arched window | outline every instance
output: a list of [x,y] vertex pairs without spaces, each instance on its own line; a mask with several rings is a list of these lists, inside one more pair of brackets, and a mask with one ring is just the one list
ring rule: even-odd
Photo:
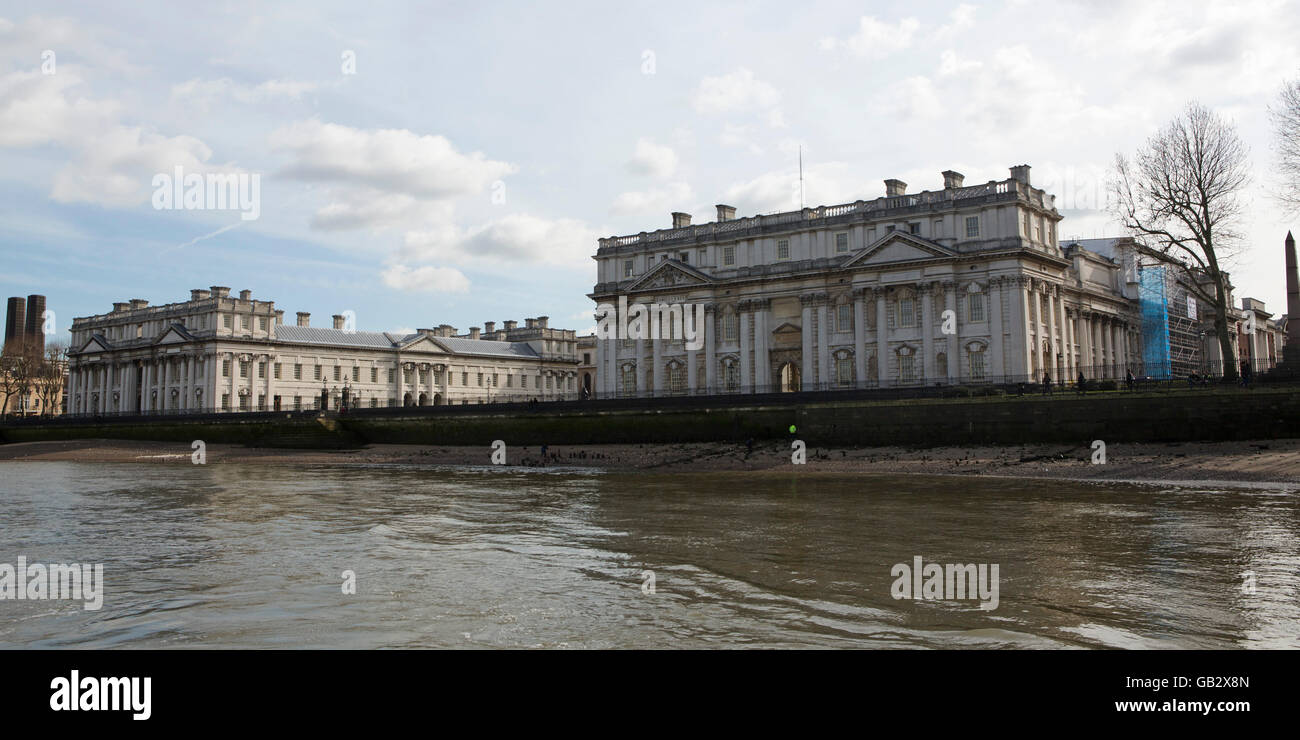
[[739,367],[737,362],[733,358],[729,358],[724,361],[724,386],[727,391],[735,391],[739,389],[740,383]]
[[841,353],[836,355],[835,361],[836,379],[837,385],[841,387],[850,387],[853,383],[853,358],[846,353]]
[[899,370],[898,376],[901,383],[913,383],[917,381],[916,364],[916,359],[914,351],[909,347],[904,346],[897,351]]
[[669,386],[670,391],[674,393],[681,393],[685,391],[686,387],[686,367],[682,363],[674,361],[669,363],[667,367]]
[[622,372],[622,392],[628,394],[636,393],[636,373],[634,364],[623,365]]
[[968,350],[968,367],[969,375],[972,380],[982,380],[986,378],[986,363],[985,350],[982,345],[971,345]]

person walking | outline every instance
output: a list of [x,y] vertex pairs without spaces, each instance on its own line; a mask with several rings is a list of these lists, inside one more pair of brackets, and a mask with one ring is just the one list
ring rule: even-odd
[[1079,371],[1077,379],[1077,391],[1079,395],[1086,395],[1086,380],[1082,371]]
[[1051,393],[1051,387],[1052,383],[1049,372],[1045,372],[1043,378],[1042,385],[1043,383],[1043,394],[1047,395]]
[[1135,377],[1130,369],[1126,369],[1126,375],[1125,382],[1128,390],[1132,391],[1135,386]]

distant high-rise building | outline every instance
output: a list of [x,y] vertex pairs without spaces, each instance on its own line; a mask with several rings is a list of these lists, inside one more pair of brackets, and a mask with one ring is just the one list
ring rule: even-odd
[[14,341],[21,342],[25,332],[25,305],[23,297],[9,297],[7,304],[7,309],[4,340],[4,347],[8,348]]
[[44,353],[45,339],[44,327],[45,323],[46,296],[33,294],[27,297],[25,329],[25,339],[31,342],[38,352]]

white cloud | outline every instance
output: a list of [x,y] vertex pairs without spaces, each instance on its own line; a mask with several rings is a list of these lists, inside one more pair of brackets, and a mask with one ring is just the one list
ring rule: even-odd
[[278,130],[271,135],[271,145],[292,155],[293,161],[283,169],[285,174],[305,180],[338,181],[364,185],[382,191],[433,199],[446,198],[482,192],[491,182],[516,171],[516,166],[506,162],[491,160],[480,152],[462,153],[445,137],[438,135],[420,135],[404,129],[382,129],[364,130],[313,119],[296,123]]
[[114,124],[121,110],[119,105],[110,101],[92,101],[74,92],[84,84],[75,67],[63,66],[57,75],[45,75],[36,69],[12,72],[0,78],[0,147],[28,147],[50,143],[74,145]]
[[730,73],[720,76],[703,78],[699,84],[694,95],[693,102],[696,111],[706,114],[713,114],[767,110],[779,104],[781,100],[781,93],[772,85],[756,78],[750,69],[742,67]]
[[861,16],[857,33],[843,39],[829,37],[823,38],[819,43],[820,48],[829,51],[842,48],[857,56],[880,59],[910,47],[915,33],[920,26],[919,20],[911,17],[905,18],[893,24],[881,21],[871,16]]
[[616,197],[611,208],[612,213],[623,216],[637,215],[650,217],[657,213],[665,214],[685,207],[693,198],[693,192],[689,184],[682,182],[670,182],[661,187],[652,188],[644,191],[635,191],[625,192]]
[[914,76],[902,80],[890,86],[878,100],[877,107],[884,112],[906,119],[932,119],[943,115],[944,107],[932,81],[924,76]]
[[173,86],[171,92],[173,99],[182,100],[203,110],[207,110],[215,103],[223,99],[230,99],[243,104],[257,104],[280,98],[292,100],[297,100],[303,95],[318,89],[320,85],[314,82],[287,80],[268,80],[256,85],[238,83],[229,78],[222,78],[211,80],[195,78]]
[[381,273],[382,281],[390,287],[403,292],[449,293],[458,294],[469,292],[470,284],[469,279],[456,268],[427,266],[413,267],[401,264],[393,264]]
[[636,174],[648,175],[663,179],[671,177],[674,173],[678,164],[678,156],[670,146],[656,144],[651,138],[642,137],[638,139],[633,156],[628,163],[628,169]]
[[[748,215],[798,210],[800,206],[800,185],[798,169],[768,172],[748,180],[732,184],[725,190],[727,202],[737,206],[739,215]],[[838,161],[809,163],[805,158],[803,190],[804,204],[808,206],[840,204],[867,197],[864,193],[866,187],[861,173],[847,163]]]
[[584,223],[571,219],[550,220],[521,213],[514,214],[474,227],[462,229],[447,221],[437,223],[424,230],[407,232],[398,256],[402,262],[433,262],[459,264],[538,264],[571,265],[589,258],[595,251],[599,235]]

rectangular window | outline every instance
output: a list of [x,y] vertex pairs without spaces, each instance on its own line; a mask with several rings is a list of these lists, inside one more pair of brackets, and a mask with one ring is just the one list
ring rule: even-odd
[[461,374],[462,382],[461,380],[462,386],[468,386],[468,372],[462,372]]
[[258,378],[263,380],[266,376],[266,362],[258,362]]
[[625,260],[623,264],[623,277],[628,278],[632,277],[634,273],[634,260]]
[[738,318],[733,314],[728,314],[723,318],[724,332],[724,339],[729,342],[736,342],[738,331]]
[[837,331],[842,332],[847,332],[852,330],[852,306],[849,304],[842,304],[837,307]]
[[274,370],[273,375],[274,379],[281,380],[281,363],[275,363],[273,370]]
[[268,330],[268,321],[267,317],[259,317],[259,329],[264,332]]
[[849,251],[849,234],[846,232],[843,232],[835,234],[835,249],[837,253],[845,253]]
[[295,396],[293,400],[293,410],[297,411],[302,409],[302,396]]
[[706,264],[707,249],[698,249],[698,264],[702,265]]
[[848,358],[836,358],[836,365],[837,383],[842,387],[848,387],[852,382],[852,361]]
[[688,252],[681,252],[679,255],[679,261],[683,263],[689,263],[689,256]]
[[920,222],[910,222],[909,225],[909,232],[912,234],[920,234]]
[[222,394],[222,411],[230,411],[230,394]]
[[387,383],[392,384],[395,380],[395,368],[387,368]]
[[492,387],[498,387],[498,374],[493,373],[491,377],[491,381]]
[[355,365],[352,369],[352,382],[360,382],[360,368]]
[[302,366],[299,362],[294,365],[294,375],[293,373],[294,380],[302,380]]
[[264,394],[259,394],[257,398],[257,409],[260,411],[266,411],[266,398]]
[[230,377],[231,364],[231,360],[225,358],[222,362],[222,377]]
[[484,384],[484,374],[480,372],[477,375],[477,385],[482,388]]
[[735,246],[725,246],[723,252],[723,265],[735,265]]
[[314,380],[322,380],[322,365],[314,365]]
[[240,361],[239,376],[241,378],[247,378],[249,375],[249,367],[250,363],[247,361]]
[[525,375],[521,375],[521,382],[520,387],[523,388],[527,388],[527,376]]
[[913,355],[907,355],[899,355],[899,372],[900,380],[905,383],[915,382],[915,359]]
[[985,367],[984,352],[981,350],[971,351],[969,356],[970,360],[970,375],[973,380],[982,380],[985,376]]
[[377,408],[378,406],[378,399],[372,397],[369,402],[370,406],[370,408]]
[[333,369],[333,380],[337,381],[341,380],[341,367],[336,365]]
[[914,314],[915,308],[915,303],[913,299],[909,298],[904,298],[899,300],[899,326],[904,327],[913,327],[915,324],[915,318]]
[[970,216],[965,218],[966,230],[966,236],[969,238],[979,237],[979,218],[976,216]]
[[378,369],[372,366],[370,373],[370,383],[378,383]]
[[778,260],[789,259],[790,254],[789,243],[789,239],[782,239],[777,241],[776,250],[776,256]]
[[508,374],[507,375],[507,380],[506,387],[508,388],[512,388],[513,386],[513,376]]
[[[241,330],[248,330],[250,326],[250,317],[247,315],[243,315],[241,318]],[[246,402],[242,404],[246,406]]]
[[969,304],[969,320],[972,322],[981,322],[985,320],[984,301],[984,297],[982,293],[973,293],[968,296]]

